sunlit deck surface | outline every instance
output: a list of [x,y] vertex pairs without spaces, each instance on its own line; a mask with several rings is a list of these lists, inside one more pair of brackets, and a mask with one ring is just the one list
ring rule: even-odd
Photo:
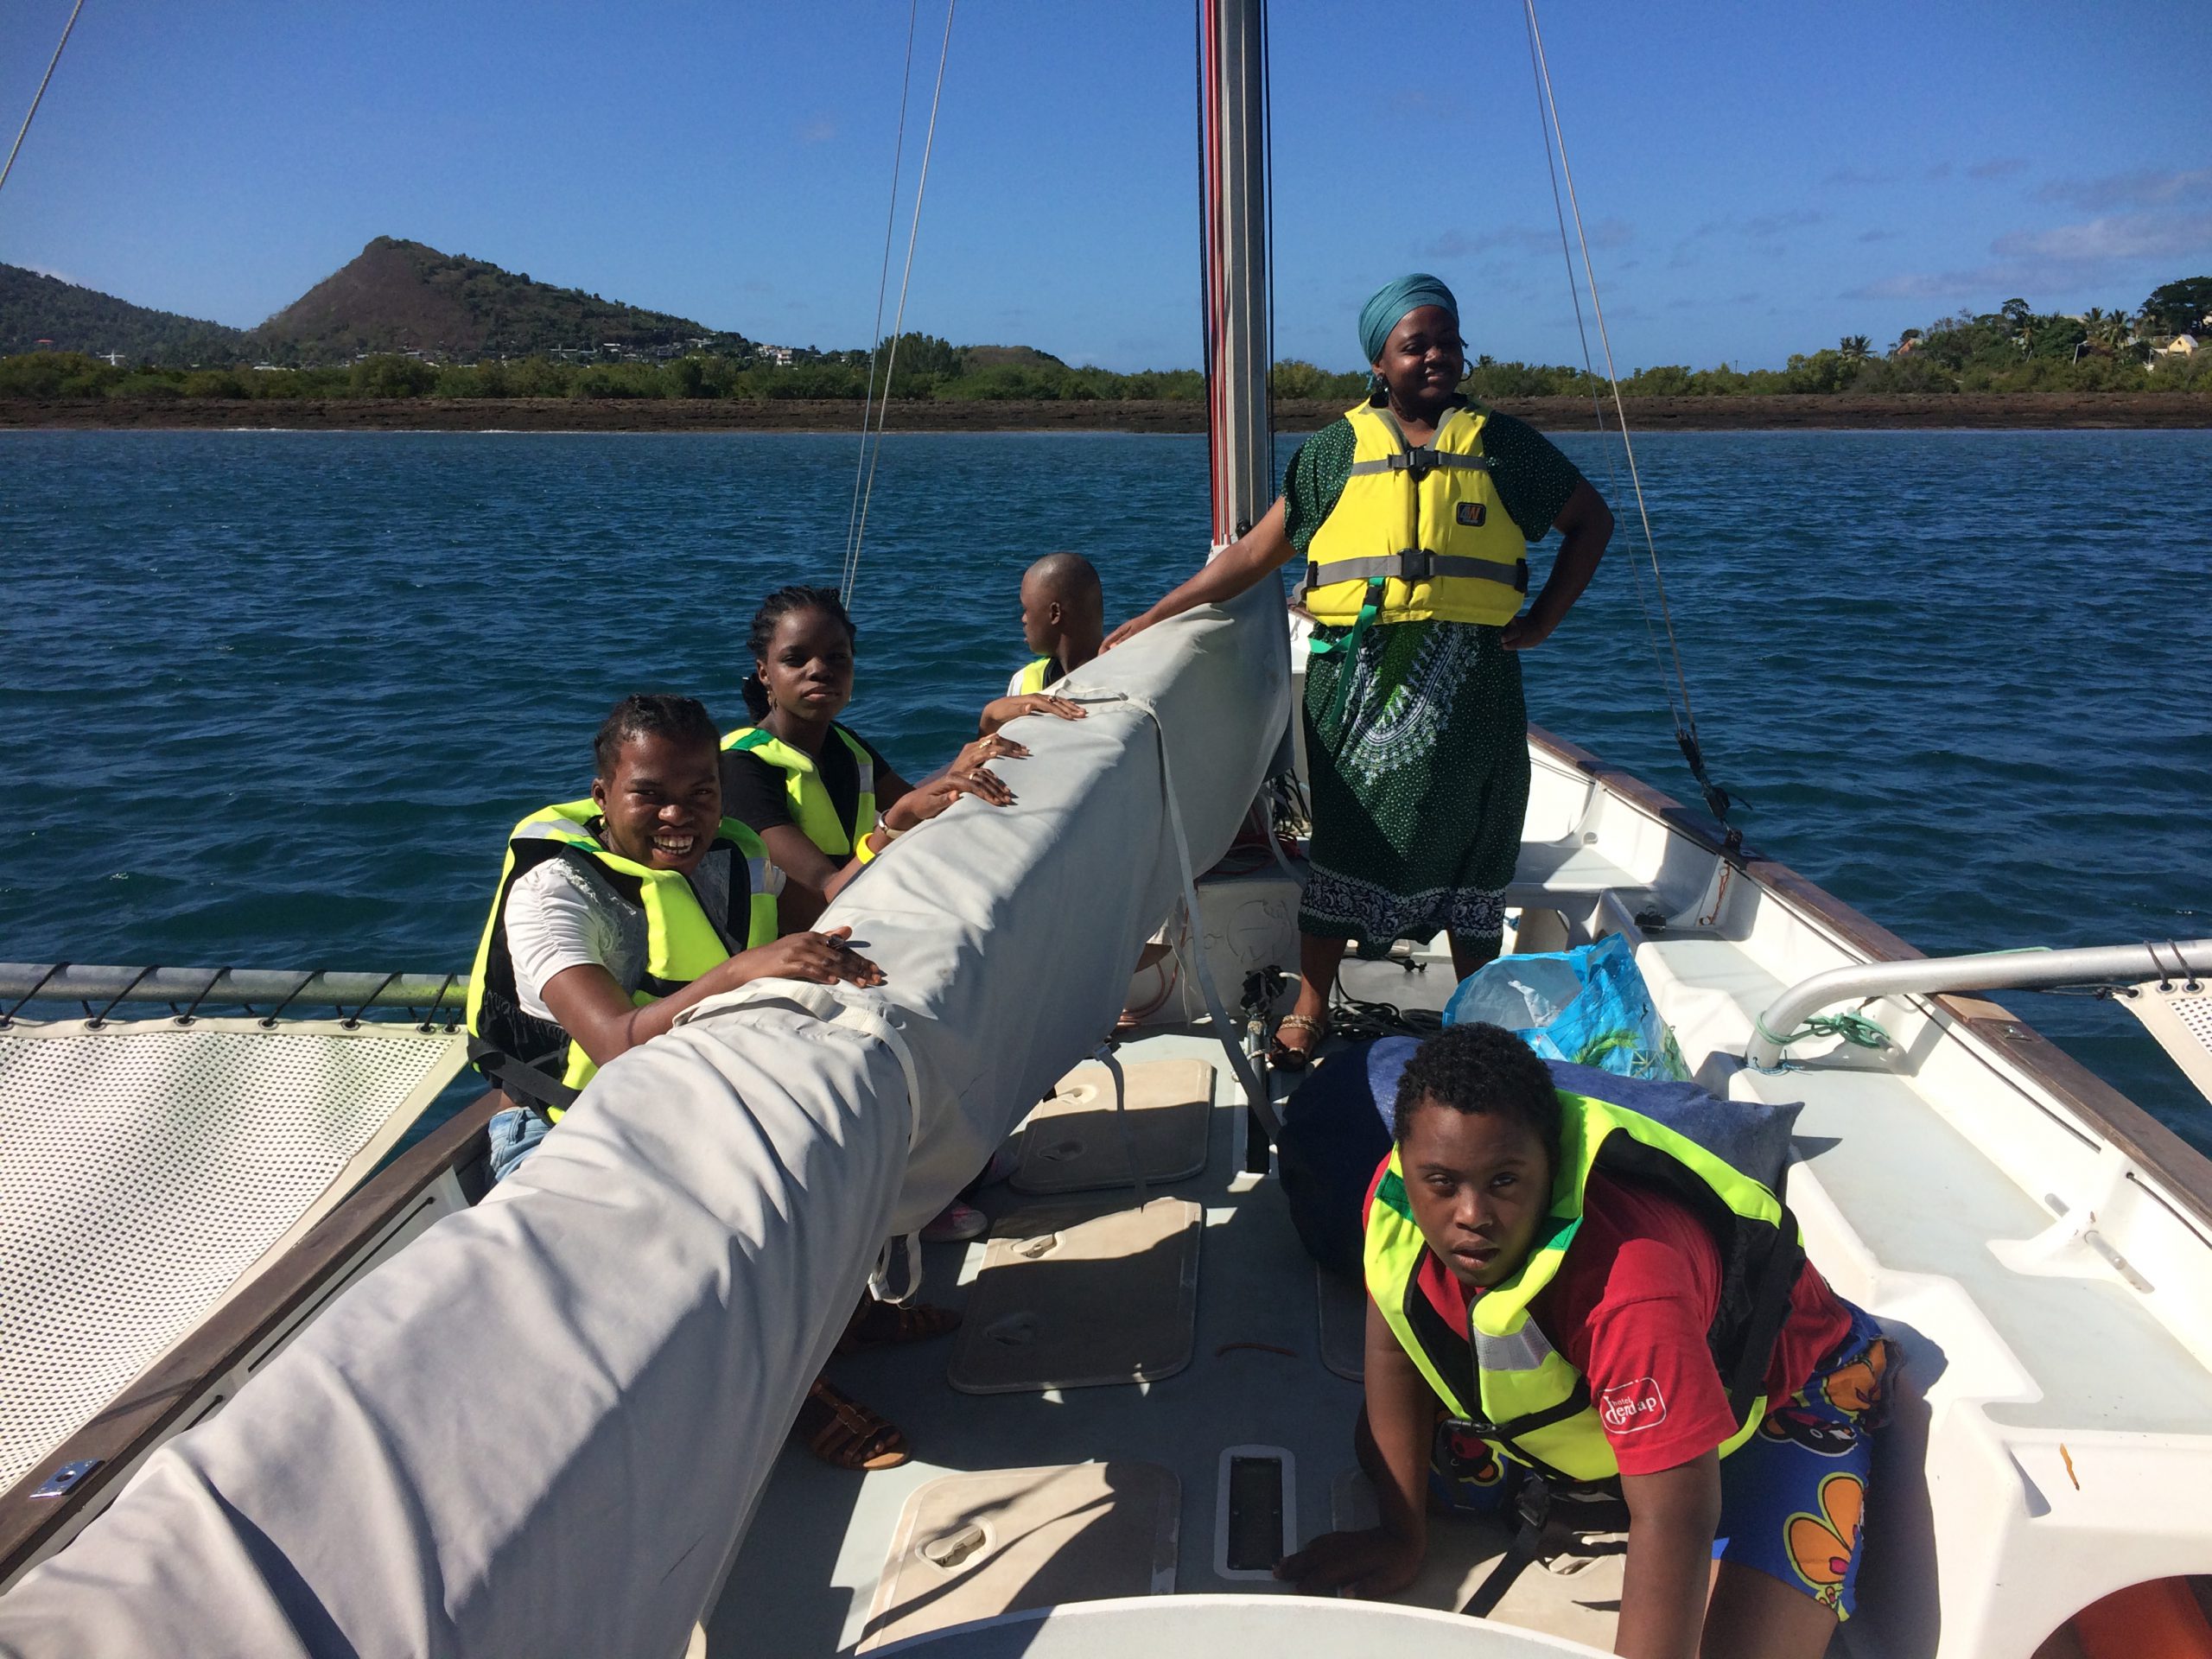
[[[1986,1001],[1897,996],[1866,1006],[1894,1040],[1879,1052],[1806,1041],[1779,1073],[1746,1071],[1739,1058],[1759,1016],[1789,985],[1844,963],[1910,949],[1777,865],[1725,868],[1712,839],[1668,802],[1564,746],[1540,739],[1521,870],[1510,895],[1519,949],[1545,950],[1623,931],[1695,1076],[1716,1093],[1802,1104],[1789,1196],[1821,1271],[1900,1340],[1892,1429],[1878,1446],[1861,1613],[1839,1637],[1839,1652],[2028,1653],[2067,1616],[2108,1590],[2162,1574],[2212,1570],[2202,1482],[2212,1477],[2212,1188],[2202,1160]],[[1201,1174],[1152,1189],[1202,1207],[1191,1363],[1154,1382],[977,1396],[947,1383],[947,1342],[833,1361],[832,1378],[906,1429],[915,1456],[899,1471],[855,1477],[786,1449],[707,1630],[709,1652],[744,1652],[770,1630],[780,1651],[849,1651],[863,1643],[907,1498],[945,1475],[1096,1462],[1158,1465],[1179,1484],[1172,1573],[1112,1593],[1283,1593],[1268,1580],[1221,1573],[1225,1451],[1261,1446],[1287,1453],[1290,1542],[1372,1518],[1351,1451],[1362,1293],[1316,1274],[1273,1175],[1245,1172],[1244,1110],[1211,1036],[1190,1027],[1150,1030],[1122,1046],[1125,1064],[1191,1057],[1216,1064],[1210,1157]],[[1621,1559],[1602,1548],[1525,1572],[1494,1615],[1501,1620],[1610,1649]],[[1505,1522],[1437,1522],[1428,1569],[1403,1601],[1457,1609],[1507,1541]],[[1435,1010],[1453,988],[1440,939],[1415,962],[1348,963],[1344,988],[1352,998]],[[1020,1605],[1101,1593],[1043,1576],[973,1605],[948,1570],[919,1618],[950,1624]],[[925,1299],[961,1306],[984,1255],[983,1246],[931,1248]],[[996,1185],[978,1200],[995,1218],[1039,1202]],[[1135,1205],[1128,1188],[1098,1203]]]
[[[875,1350],[832,1361],[831,1378],[905,1429],[915,1455],[899,1469],[861,1477],[829,1468],[797,1446],[785,1448],[707,1632],[709,1653],[754,1651],[765,1630],[780,1652],[849,1652],[861,1642],[902,1509],[914,1491],[947,1474],[1122,1459],[1165,1466],[1180,1484],[1173,1587],[1177,1592],[1281,1593],[1280,1586],[1217,1573],[1217,1511],[1224,1451],[1255,1445],[1290,1453],[1294,1535],[1301,1541],[1338,1524],[1371,1524],[1371,1505],[1350,1445],[1361,1388],[1324,1363],[1323,1300],[1329,1300],[1332,1357],[1356,1364],[1362,1305],[1357,1285],[1324,1280],[1300,1243],[1276,1180],[1241,1172],[1243,1107],[1218,1046],[1201,1031],[1144,1033],[1120,1046],[1124,1064],[1190,1057],[1214,1063],[1216,1096],[1207,1166],[1198,1176],[1147,1191],[1202,1205],[1194,1348],[1187,1369],[1155,1382],[983,1395],[958,1393],[945,1380],[950,1342]],[[1499,1618],[1608,1646],[1620,1573],[1617,1557],[1598,1557],[1571,1575],[1529,1569],[1499,1610]],[[1429,1568],[1403,1602],[1456,1610],[1509,1535],[1503,1525],[1436,1522]],[[1452,985],[1447,961],[1414,973],[1395,963],[1351,963],[1345,985],[1353,996],[1438,1010]],[[984,1255],[982,1243],[929,1247],[925,1300],[961,1306]],[[999,1185],[984,1188],[977,1205],[996,1217],[1039,1202]],[[1135,1204],[1134,1190],[1090,1194],[1101,1205]]]

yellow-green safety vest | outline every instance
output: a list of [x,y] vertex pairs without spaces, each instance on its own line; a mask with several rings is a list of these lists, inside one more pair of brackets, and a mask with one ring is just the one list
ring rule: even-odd
[[1047,685],[1061,677],[1058,662],[1055,657],[1043,656],[1031,662],[1020,671],[1014,695],[1030,695],[1042,692]]
[[[737,944],[705,909],[690,880],[682,873],[639,864],[609,850],[590,828],[602,815],[589,798],[546,807],[522,819],[511,832],[497,889],[473,968],[467,1007],[468,1032],[479,1043],[575,1090],[585,1086],[597,1069],[586,1052],[561,1027],[521,1010],[503,924],[506,902],[517,878],[552,856],[588,858],[621,899],[642,910],[647,925],[648,954],[640,984],[624,988],[640,1007],[688,985],[736,951],[772,943],[778,935],[777,899],[768,889],[768,857],[758,835],[739,821],[723,818],[706,859],[728,858],[732,919],[741,897],[745,900],[746,936]],[[555,1105],[546,1114],[557,1121],[563,1109]]]
[[1356,437],[1354,458],[1343,492],[1309,543],[1305,608],[1321,622],[1338,626],[1432,619],[1498,626],[1514,618],[1528,587],[1527,542],[1498,495],[1482,440],[1490,411],[1468,403],[1448,410],[1427,447],[1410,448],[1395,416],[1387,410],[1363,403],[1346,412]]
[[840,726],[831,729],[851,752],[858,772],[859,792],[851,824],[842,823],[813,758],[760,727],[740,728],[723,737],[721,748],[752,754],[784,772],[795,822],[824,855],[847,856],[856,849],[861,837],[874,827],[877,813],[874,760],[866,747]]
[[1773,1191],[1721,1154],[1729,1140],[1727,1118],[1774,1109],[1745,1103],[1723,1103],[1696,1127],[1714,1149],[1643,1114],[1560,1090],[1561,1145],[1549,1212],[1527,1261],[1513,1277],[1474,1296],[1465,1330],[1443,1319],[1417,1281],[1427,1243],[1413,1217],[1399,1151],[1395,1146],[1370,1207],[1363,1253],[1365,1286],[1392,1332],[1446,1407],[1497,1451],[1548,1475],[1586,1483],[1617,1478],[1619,1467],[1584,1377],[1550,1343],[1529,1312],[1531,1301],[1553,1280],[1582,1219],[1584,1189],[1597,1171],[1656,1186],[1687,1205],[1713,1233],[1724,1270],[1719,1306],[1707,1338],[1738,1427],[1719,1449],[1724,1457],[1747,1440],[1765,1414],[1764,1377],[1805,1255],[1796,1222]]

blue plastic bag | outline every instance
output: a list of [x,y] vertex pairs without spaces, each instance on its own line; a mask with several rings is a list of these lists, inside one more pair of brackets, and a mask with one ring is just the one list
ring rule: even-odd
[[1484,1021],[1511,1030],[1543,1058],[1599,1068],[1618,1076],[1679,1081],[1689,1076],[1672,1033],[1658,1016],[1625,937],[1616,933],[1592,945],[1566,951],[1500,957],[1459,983],[1446,1008],[1445,1025]]

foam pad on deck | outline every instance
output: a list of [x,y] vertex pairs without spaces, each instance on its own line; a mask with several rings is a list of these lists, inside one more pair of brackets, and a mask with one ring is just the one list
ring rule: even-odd
[[[1603,1535],[1579,1541],[1569,1549],[1524,1568],[1490,1618],[1583,1643],[1603,1652],[1613,1643],[1625,1556],[1624,1543]],[[1407,1589],[1386,1599],[1405,1605],[1453,1611],[1465,1605],[1506,1550],[1516,1525],[1510,1510],[1495,1516],[1431,1516],[1427,1523],[1427,1550],[1421,1573]],[[1379,1525],[1379,1506],[1370,1478],[1356,1467],[1338,1474],[1331,1489],[1332,1530],[1363,1530]]]
[[1000,1219],[987,1243],[983,1264],[971,1287],[947,1376],[954,1389],[979,1395],[1158,1380],[1184,1369],[1192,1352],[1201,1208],[1186,1199],[1162,1198],[1139,1208],[1101,1212],[1095,1205],[1039,1206]]
[[1039,1196],[1132,1185],[1131,1157],[1146,1183],[1162,1183],[1190,1178],[1205,1168],[1215,1079],[1214,1067],[1200,1059],[1147,1061],[1123,1066],[1124,1107],[1116,1111],[1115,1081],[1107,1065],[1087,1063],[1060,1079],[1054,1094],[1034,1110],[1024,1132],[1020,1161],[1010,1184],[1020,1192]]
[[967,1622],[1046,1605],[1173,1592],[1177,1557],[1179,1484],[1171,1470],[1146,1462],[1112,1462],[1002,1470],[944,1477],[913,1491],[901,1513],[859,1651]]

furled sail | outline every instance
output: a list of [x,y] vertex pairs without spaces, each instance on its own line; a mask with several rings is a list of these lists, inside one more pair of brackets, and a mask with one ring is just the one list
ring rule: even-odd
[[1288,718],[1287,664],[1278,594],[1266,583],[1228,607],[1201,609],[1147,632],[1075,677],[1089,718],[1021,723],[1033,758],[1003,766],[1020,801],[1003,811],[967,801],[900,841],[831,910],[889,976],[877,992],[750,986],[607,1066],[530,1162],[480,1206],[448,1219],[341,1299],[215,1417],[159,1449],[104,1516],[0,1601],[0,1654],[22,1655],[675,1653],[719,1584],[802,1395],[836,1340],[883,1237],[919,1225],[968,1181],[1022,1114],[1111,1027],[1141,944],[1182,890],[1174,820],[1198,869],[1227,848]]

